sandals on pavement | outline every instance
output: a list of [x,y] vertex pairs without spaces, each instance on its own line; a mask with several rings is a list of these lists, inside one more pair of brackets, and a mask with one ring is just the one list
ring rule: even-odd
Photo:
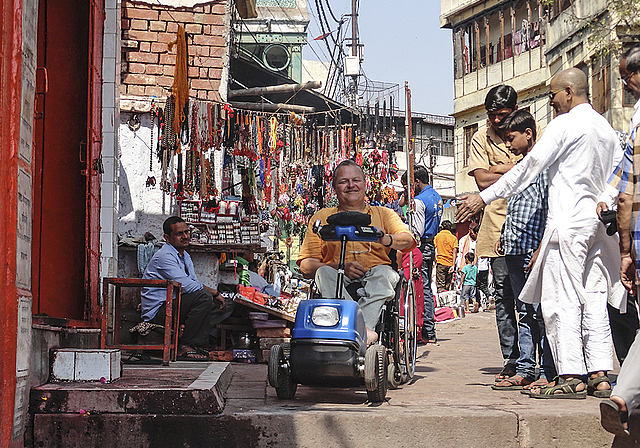
[[628,421],[628,413],[625,411],[620,411],[619,406],[611,400],[607,399],[600,402],[601,424],[605,430],[617,436],[630,436],[629,430],[625,428],[625,425]]
[[521,376],[516,374],[516,375],[501,381],[491,386],[493,390],[522,390],[524,386],[532,384],[532,381],[525,378]]
[[511,364],[508,364],[504,366],[502,370],[499,374],[495,375],[495,382],[500,382],[513,376],[517,374],[516,373],[515,366]]
[[546,378],[542,377],[531,383],[527,385],[523,386],[523,391],[522,389],[520,393],[528,395],[531,394],[532,389],[539,389],[541,390],[550,387],[550,383]]
[[532,398],[541,399],[585,399],[587,395],[586,388],[580,391],[577,389],[581,384],[584,385],[580,378],[575,378],[568,380],[559,376],[556,381],[556,385],[551,387],[547,387],[537,392],[532,392],[528,395]]
[[[593,377],[589,376],[587,382],[587,394],[599,398],[606,398],[610,397],[611,393],[611,384],[609,378],[605,375],[601,376]],[[609,384],[609,389],[598,389],[597,386],[602,382]]]

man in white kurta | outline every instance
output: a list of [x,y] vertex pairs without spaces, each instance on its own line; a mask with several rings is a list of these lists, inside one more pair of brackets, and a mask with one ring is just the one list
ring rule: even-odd
[[598,198],[603,191],[613,166],[615,156],[620,149],[616,134],[607,121],[588,104],[586,75],[576,68],[562,71],[550,81],[550,103],[558,115],[547,127],[544,134],[525,158],[494,184],[477,195],[469,196],[458,212],[457,219],[464,220],[497,198],[507,198],[524,190],[539,173],[548,168],[549,182],[549,209],[547,227],[532,271],[519,298],[526,303],[540,302],[550,345],[562,384],[572,381],[572,390],[553,390],[552,394],[571,394],[576,399],[586,395],[585,386],[578,377],[585,374],[602,375],[613,368],[613,352],[606,305],[608,297],[612,304],[619,304],[625,294],[619,279],[619,258],[616,239],[607,236],[605,227],[599,220],[595,211]]

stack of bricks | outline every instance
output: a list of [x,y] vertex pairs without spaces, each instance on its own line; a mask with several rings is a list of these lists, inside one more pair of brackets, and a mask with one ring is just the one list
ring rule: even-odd
[[287,327],[288,328],[260,328],[256,329],[259,340],[259,345],[258,362],[268,362],[270,350],[272,346],[290,342],[291,334],[291,329]]
[[225,11],[226,0],[216,0],[190,8],[176,8],[159,5],[149,5],[137,3],[130,0],[122,0],[122,71],[121,94],[165,98],[170,95],[176,59],[176,46],[170,52],[166,44],[176,40],[178,25],[182,25],[187,35],[188,61],[188,75],[190,87],[190,96],[203,100],[220,101],[219,90],[224,60],[229,58],[226,44]]

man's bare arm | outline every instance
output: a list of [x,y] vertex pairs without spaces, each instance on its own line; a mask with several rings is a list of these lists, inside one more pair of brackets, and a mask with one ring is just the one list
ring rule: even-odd
[[478,168],[473,171],[475,180],[479,190],[481,191],[487,188],[497,181],[502,177],[502,173],[491,172],[488,170],[482,168]]
[[[406,232],[403,232],[395,234],[385,234],[382,238],[378,239],[378,244],[388,245],[391,241],[392,243],[391,246],[386,246],[392,249],[401,250],[405,249],[413,244],[415,240],[412,235]],[[392,241],[390,239],[391,236]]]
[[621,256],[621,261],[620,274],[622,283],[631,294],[635,294],[635,262],[631,254],[632,241],[631,240],[631,228],[632,212],[633,196],[629,194],[620,192],[618,198],[618,204],[616,216],[619,238],[619,244]]

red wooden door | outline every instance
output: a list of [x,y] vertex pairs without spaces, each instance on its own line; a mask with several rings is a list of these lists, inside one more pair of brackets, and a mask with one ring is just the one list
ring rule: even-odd
[[96,320],[99,313],[91,307],[97,296],[99,253],[99,234],[100,140],[100,106],[103,9],[94,2],[79,2],[72,0],[41,0],[39,4],[38,49],[39,74],[44,78],[42,93],[37,95],[34,146],[35,173],[34,186],[34,218],[33,271],[34,313],[74,320]]

